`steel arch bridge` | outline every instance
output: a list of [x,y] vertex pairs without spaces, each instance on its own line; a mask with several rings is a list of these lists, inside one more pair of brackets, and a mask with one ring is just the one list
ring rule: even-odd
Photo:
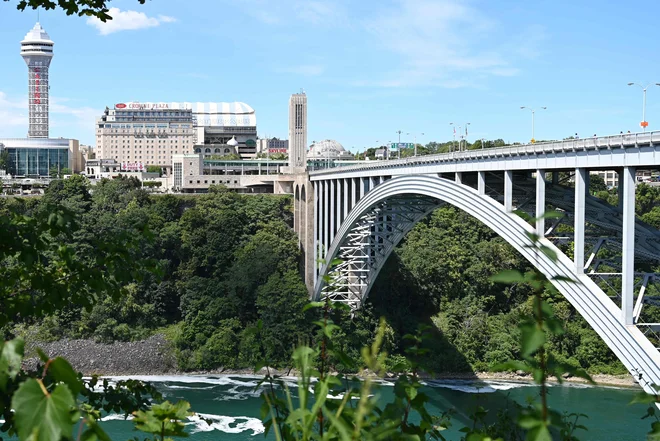
[[[660,163],[660,132],[638,134],[427,156],[395,161],[382,161],[318,171],[297,178],[294,183],[294,229],[298,232],[305,257],[306,280],[313,299],[328,298],[359,308],[365,300],[387,258],[410,230],[429,213],[443,204],[449,204],[467,212],[492,229],[517,250],[548,278],[594,329],[647,392],[656,393],[652,386],[660,384],[660,354],[649,338],[660,324],[644,322],[644,304],[659,304],[660,297],[648,294],[647,289],[660,275],[651,270],[660,263],[660,232],[635,219],[635,173],[637,168],[657,168]],[[593,170],[613,170],[619,175],[619,207],[613,207],[588,194],[589,174]],[[563,218],[552,221],[538,220],[534,227],[513,212],[516,208],[538,217],[550,208],[563,212]],[[542,243],[557,252],[557,260],[550,259],[533,245],[527,233],[539,233]],[[557,246],[573,244],[573,260],[565,255]],[[332,276],[332,286],[325,286],[324,276]],[[338,257],[340,264],[331,265]]]

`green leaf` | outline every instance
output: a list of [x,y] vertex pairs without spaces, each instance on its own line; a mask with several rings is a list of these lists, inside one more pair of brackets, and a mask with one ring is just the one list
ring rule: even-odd
[[405,387],[406,394],[410,400],[414,400],[417,395],[418,391],[414,386],[410,385]]
[[518,209],[512,212],[517,215],[523,219],[524,220],[528,222],[532,221],[533,219],[528,213],[522,210]]
[[541,425],[532,429],[527,432],[526,441],[552,441],[551,435],[548,429],[545,425]]
[[575,282],[572,278],[564,276],[556,276],[551,279],[555,281],[560,281],[572,283]]
[[491,281],[497,283],[504,283],[508,284],[517,283],[523,282],[525,280],[523,274],[516,270],[506,270],[494,275],[490,278]]
[[193,414],[189,412],[190,404],[185,401],[180,401],[175,404],[167,401],[160,404],[152,406],[150,410],[146,411],[139,411],[135,413],[134,423],[137,430],[148,433],[167,436],[176,436],[185,437],[189,435],[184,431],[185,425],[183,421]]
[[558,258],[557,254],[555,250],[545,245],[541,245],[540,248],[541,252],[554,262],[556,262]]
[[0,389],[4,391],[5,390],[8,379],[15,379],[20,370],[24,354],[24,341],[19,338],[18,338],[4,342],[0,355]]
[[514,371],[521,370],[525,372],[531,373],[534,369],[526,363],[522,361],[511,360],[503,363],[497,364],[493,367],[493,371]]
[[559,219],[564,217],[565,213],[559,211],[553,210],[546,212],[537,218],[536,219],[536,220],[545,219]]
[[83,384],[77,373],[69,363],[67,360],[61,357],[56,357],[49,365],[48,372],[56,381],[65,383],[69,388],[71,392],[74,396],[77,396],[83,388]]
[[36,351],[40,359],[43,363],[47,363],[48,362],[50,358],[42,349],[38,348],[36,348]]
[[518,420],[518,425],[522,428],[528,430],[534,428],[543,424],[543,421],[539,419],[533,415],[522,415]]
[[524,357],[528,357],[537,351],[546,341],[546,334],[534,324],[525,324],[520,326],[521,332],[521,355]]
[[75,404],[74,398],[66,385],[62,384],[56,386],[52,393],[48,394],[41,380],[29,379],[20,386],[14,395],[12,401],[12,406],[15,410],[14,419],[20,441],[60,441],[62,437],[71,438],[74,421],[72,417],[72,411]]
[[308,302],[303,308],[303,312],[313,308],[319,308],[323,307],[325,303],[323,302]]

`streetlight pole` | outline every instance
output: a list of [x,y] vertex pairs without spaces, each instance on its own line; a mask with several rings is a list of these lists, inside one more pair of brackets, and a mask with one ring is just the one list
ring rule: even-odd
[[[531,111],[532,117],[532,136],[531,143],[535,143],[535,109],[529,107],[523,106],[521,106],[520,109],[526,109]],[[545,110],[548,108],[544,106],[539,109]]]
[[[416,158],[417,154],[417,150],[416,135],[415,136],[414,151],[414,155]],[[420,133],[420,136],[424,136],[425,135],[422,131],[422,133]]]
[[646,103],[646,93],[648,88],[654,85],[656,86],[660,86],[660,83],[651,83],[649,84],[645,87],[638,83],[634,83],[632,82],[627,84],[630,86],[636,85],[640,87],[643,91],[643,113],[642,122],[639,124],[643,127],[643,132],[645,132],[648,125],[646,121],[645,115]]
[[[416,158],[417,154],[417,145],[416,141],[417,133],[413,133],[414,139],[414,155]],[[422,132],[421,134],[420,132],[420,136],[423,136],[426,135]],[[407,133],[407,135],[410,135],[412,133]]]
[[467,144],[468,126],[472,123],[468,122],[466,122],[464,128],[465,126],[464,149],[465,150],[467,150]]
[[449,125],[452,126],[453,126],[453,136],[452,147],[450,150],[452,152],[455,147],[456,137],[456,128],[453,122],[450,122]]
[[397,133],[398,135],[397,153],[397,158],[400,159],[400,147],[401,135],[402,131],[400,130],[394,133]]

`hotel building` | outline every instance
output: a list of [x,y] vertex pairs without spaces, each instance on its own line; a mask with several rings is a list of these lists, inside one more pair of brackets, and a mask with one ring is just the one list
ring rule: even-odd
[[195,140],[194,134],[192,110],[186,109],[172,108],[170,104],[160,103],[120,103],[115,105],[113,109],[106,108],[102,116],[97,120],[96,129],[96,157],[100,159],[113,159],[122,165],[123,170],[143,168],[150,164],[166,168],[171,166],[172,155],[179,154],[192,153]]
[[244,103],[143,103],[131,102],[116,104],[113,109],[107,108],[97,122],[96,133],[96,157],[103,159],[114,159],[128,169],[132,169],[154,165],[171,169],[172,155],[200,153],[206,157],[236,153],[247,159],[256,155],[256,118],[254,110]]

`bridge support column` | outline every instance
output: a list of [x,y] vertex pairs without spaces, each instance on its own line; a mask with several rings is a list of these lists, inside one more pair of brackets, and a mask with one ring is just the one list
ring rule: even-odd
[[313,281],[315,286],[318,278],[318,274],[317,263],[320,257],[319,254],[319,249],[321,232],[320,219],[321,219],[320,212],[321,205],[319,188],[321,185],[320,181],[312,184],[314,189],[314,251],[313,274]]
[[552,174],[552,184],[554,185],[558,185],[559,183],[559,172],[555,171],[553,171]]
[[336,182],[334,179],[330,181],[330,206],[328,216],[330,220],[329,231],[329,239],[326,245],[327,249],[331,245],[335,235],[335,217],[337,216],[336,199]]
[[343,186],[342,190],[343,194],[343,211],[342,222],[345,220],[348,215],[349,211],[349,179],[343,179]]
[[457,184],[461,184],[463,183],[463,179],[462,172],[456,172],[455,175],[455,182],[459,183]]
[[634,167],[624,167],[622,176],[620,177],[619,182],[623,182],[623,192],[618,196],[623,202],[623,229],[622,233],[623,237],[622,248],[622,319],[625,325],[633,325],[634,287],[634,267],[635,239],[635,179],[636,173]]
[[507,212],[511,212],[513,207],[512,205],[513,201],[512,192],[513,194],[513,171],[509,170],[504,172],[504,210]]
[[545,170],[539,168],[536,172],[536,218],[537,216],[536,227],[537,233],[540,237],[544,237],[545,233],[545,219],[541,217],[545,214],[545,202],[546,198],[545,195],[546,191]]
[[624,205],[623,200],[623,196],[625,189],[624,169],[619,169],[621,170],[617,170],[618,178],[617,194],[618,196],[618,209],[623,210]]
[[483,171],[479,171],[478,174],[478,194],[483,195],[487,194],[486,193],[486,173]]
[[360,193],[359,194],[359,199],[362,199],[366,193],[367,192],[366,188],[367,182],[365,178],[358,178],[360,182],[359,189]]
[[586,194],[586,178],[587,170],[583,168],[577,168],[575,171],[575,200],[574,223],[574,263],[578,274],[584,274],[585,220]]
[[352,210],[355,206],[357,202],[358,192],[359,178],[351,178],[351,208]]
[[323,181],[323,200],[324,204],[323,217],[323,233],[322,254],[324,259],[326,254],[329,247],[330,242],[329,239],[330,235],[329,230],[329,225],[330,213],[329,209],[330,181]]

